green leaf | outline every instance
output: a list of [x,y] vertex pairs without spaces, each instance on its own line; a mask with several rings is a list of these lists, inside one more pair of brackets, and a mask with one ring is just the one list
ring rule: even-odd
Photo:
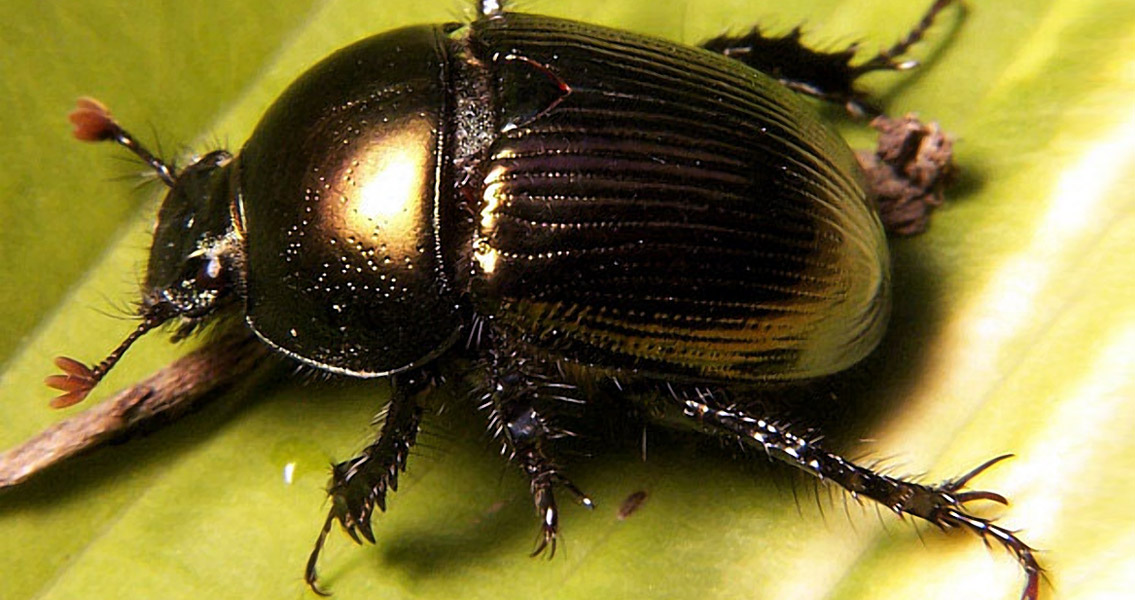
[[[928,63],[914,74],[873,74],[868,82],[897,114],[913,110],[954,132],[963,179],[926,235],[896,243],[896,313],[891,333],[860,383],[830,410],[850,417],[839,435],[848,454],[881,457],[937,481],[1006,451],[1018,455],[975,482],[1013,500],[1002,520],[1037,548],[1057,594],[1074,599],[1129,596],[1135,571],[1135,402],[1135,59],[1135,5],[1127,0],[1025,0],[1014,3],[969,2],[964,19],[952,8],[914,53]],[[400,25],[458,19],[470,9],[458,2],[402,3],[368,0],[147,2],[75,1],[0,5],[0,89],[4,96],[0,218],[0,447],[15,445],[64,415],[46,408],[52,394],[39,383],[57,353],[97,360],[130,330],[115,316],[135,295],[157,190],[114,179],[140,170],[111,148],[81,146],[70,139],[65,116],[77,95],[96,95],[145,140],[161,139],[167,156],[223,144],[237,149],[269,102],[303,69],[347,42]],[[430,429],[387,513],[376,520],[377,545],[357,548],[335,533],[320,566],[324,580],[340,598],[605,598],[1015,598],[1022,580],[1014,563],[999,548],[988,553],[973,536],[899,526],[896,518],[837,499],[813,507],[808,483],[797,506],[781,467],[749,469],[681,436],[653,436],[646,463],[633,450],[619,449],[569,464],[574,480],[601,504],[594,513],[567,506],[562,520],[567,542],[552,562],[529,559],[536,528],[524,481],[501,462],[461,397]],[[371,433],[368,421],[387,395],[384,384],[261,383],[153,435],[81,458],[0,497],[0,553],[6,566],[1,598],[311,598],[300,577],[323,515],[326,463],[361,448]],[[893,42],[916,21],[924,7],[896,0],[666,2],[576,0],[561,4],[534,1],[520,7],[692,42],[760,22],[782,31],[804,22],[808,41],[836,46],[863,39],[865,52]],[[104,395],[163,365],[182,351],[153,336],[134,349],[98,392]],[[642,509],[623,522],[614,513],[623,497],[642,488],[651,494]],[[871,144],[863,125],[842,123],[854,144]]]

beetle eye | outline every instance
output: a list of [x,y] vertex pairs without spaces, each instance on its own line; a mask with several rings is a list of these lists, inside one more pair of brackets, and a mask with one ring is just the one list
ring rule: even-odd
[[226,271],[223,263],[219,256],[214,255],[203,257],[199,260],[194,281],[195,285],[198,289],[211,290],[221,289],[227,285]]

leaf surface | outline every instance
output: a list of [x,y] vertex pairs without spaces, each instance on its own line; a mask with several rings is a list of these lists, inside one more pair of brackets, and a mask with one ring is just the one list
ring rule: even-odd
[[[875,74],[867,81],[895,114],[916,111],[954,133],[963,177],[926,235],[896,243],[896,310],[891,332],[867,373],[832,410],[847,415],[843,447],[850,454],[889,459],[895,470],[943,480],[1003,452],[1018,455],[975,482],[1013,500],[1002,520],[1038,548],[1052,580],[1045,597],[1115,598],[1135,587],[1135,402],[1135,58],[1135,5],[1125,0],[1025,0],[1015,3],[969,2],[964,19],[952,8],[913,53],[927,63],[913,74]],[[238,149],[265,107],[303,69],[344,44],[399,25],[461,19],[462,4],[326,0],[154,2],[75,1],[0,5],[0,89],[4,94],[0,219],[0,447],[13,446],[63,415],[46,407],[52,394],[39,383],[57,353],[96,361],[131,328],[115,317],[137,292],[154,206],[154,186],[131,189],[138,167],[110,148],[78,145],[69,136],[65,115],[78,95],[96,95],[145,141],[161,140],[166,157],[223,145]],[[1007,555],[968,536],[916,530],[889,516],[820,493],[822,510],[811,501],[812,488],[771,465],[749,468],[683,436],[654,433],[646,462],[625,448],[570,463],[573,479],[601,504],[593,513],[568,506],[562,518],[567,542],[551,563],[527,558],[537,529],[523,481],[494,454],[471,410],[458,408],[435,420],[386,514],[376,520],[377,545],[358,548],[333,534],[320,571],[338,598],[1016,598],[1022,578]],[[323,517],[326,464],[362,447],[387,391],[384,384],[287,383],[254,386],[156,434],[76,460],[0,497],[0,552],[6,566],[1,598],[311,598],[302,581],[303,564]],[[760,22],[777,32],[803,22],[807,40],[832,47],[862,39],[865,53],[899,38],[924,9],[906,2],[724,0],[710,3],[575,0],[564,4],[534,1],[520,7],[692,42]],[[140,378],[183,351],[152,335],[136,348],[100,389],[112,390]],[[651,494],[641,510],[623,522],[615,517],[620,501],[639,489]],[[841,123],[852,145],[871,145],[871,134],[860,124]]]

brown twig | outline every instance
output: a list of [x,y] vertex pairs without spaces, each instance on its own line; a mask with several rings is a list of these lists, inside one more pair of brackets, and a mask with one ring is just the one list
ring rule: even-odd
[[119,392],[105,401],[49,427],[21,445],[0,454],[0,488],[15,486],[50,467],[86,451],[129,436],[157,423],[172,420],[198,407],[216,392],[236,382],[260,365],[269,352],[247,330],[224,335],[181,357],[144,380]]

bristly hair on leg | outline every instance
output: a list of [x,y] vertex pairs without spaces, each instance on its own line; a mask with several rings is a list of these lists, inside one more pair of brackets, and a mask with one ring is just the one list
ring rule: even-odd
[[989,543],[990,537],[1015,557],[1026,577],[1026,582],[1021,596],[1022,600],[1037,600],[1042,569],[1032,549],[1012,531],[996,525],[991,520],[971,514],[966,506],[971,502],[984,500],[1004,504],[1009,503],[1005,497],[992,491],[965,489],[970,481],[993,465],[1009,457],[1004,455],[991,459],[960,476],[932,486],[880,474],[827,451],[797,435],[762,418],[692,399],[674,399],[682,404],[685,415],[714,433],[732,435],[753,445],[764,447],[770,456],[821,479],[834,483],[853,495],[866,497],[888,508],[897,514],[920,518],[943,529],[966,529]]
[[849,113],[859,118],[878,115],[882,113],[855,84],[863,74],[881,70],[907,70],[918,66],[918,60],[899,60],[911,47],[921,41],[940,13],[955,0],[935,0],[920,20],[902,39],[864,62],[855,65],[851,64],[858,50],[858,44],[853,44],[842,50],[830,52],[811,49],[803,44],[801,28],[797,27],[783,36],[767,36],[756,26],[745,35],[723,35],[704,42],[701,47],[737,60],[780,81],[783,85],[800,93],[833,103],[844,105]]

